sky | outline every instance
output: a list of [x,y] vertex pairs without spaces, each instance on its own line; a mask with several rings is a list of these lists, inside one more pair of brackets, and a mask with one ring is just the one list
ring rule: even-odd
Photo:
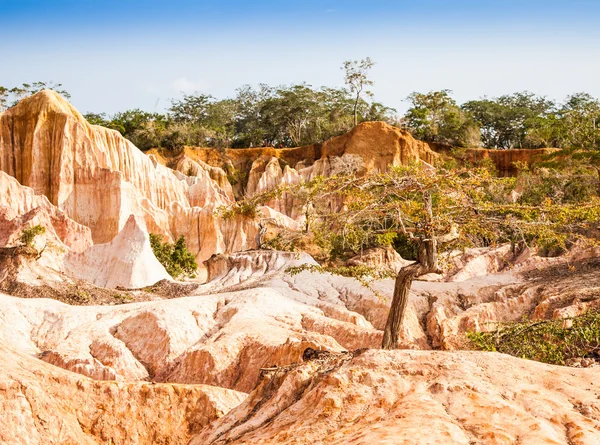
[[240,85],[264,83],[274,85],[306,82],[314,86],[343,86],[342,62],[370,56],[376,63],[371,73],[375,99],[402,112],[409,106],[405,99],[411,92],[450,89],[457,102],[527,90],[560,101],[570,93],[584,91],[600,98],[600,0],[285,0],[277,1],[231,0],[209,1],[195,0],[0,0],[0,86],[12,87],[27,82],[51,80],[62,84],[72,97],[71,101],[81,112],[116,112],[132,108],[162,112],[183,93],[202,92],[219,98],[232,97]]

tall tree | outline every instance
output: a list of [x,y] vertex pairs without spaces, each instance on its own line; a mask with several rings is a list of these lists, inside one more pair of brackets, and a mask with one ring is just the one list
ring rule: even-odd
[[172,105],[169,110],[170,115],[175,121],[182,122],[190,122],[197,125],[203,125],[208,117],[208,112],[210,105],[215,100],[212,96],[196,92],[193,94],[185,94],[181,100],[172,100]]
[[570,147],[591,149],[598,148],[600,141],[600,103],[597,99],[586,93],[577,93],[568,97],[564,105],[561,107],[560,112],[564,120],[568,141]]
[[368,73],[375,63],[368,57],[365,59],[359,60],[351,60],[345,61],[342,67],[345,73],[345,82],[348,86],[355,97],[353,113],[354,117],[354,126],[358,125],[358,108],[362,93],[372,97],[371,91],[364,89],[373,84],[373,81],[368,78]]

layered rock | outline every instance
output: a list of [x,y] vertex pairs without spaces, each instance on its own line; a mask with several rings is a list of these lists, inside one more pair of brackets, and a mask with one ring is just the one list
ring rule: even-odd
[[304,444],[308,443],[363,444],[387,443],[468,445],[473,444],[541,444],[590,445],[600,442],[600,404],[595,372],[591,370],[577,370],[546,365],[494,353],[470,352],[449,353],[425,351],[368,351],[360,354],[321,355],[301,366],[267,373],[258,387],[242,404],[204,429],[190,444],[195,445],[258,443],[265,444]]
[[132,214],[144,221],[149,232],[161,234],[172,240],[185,234],[189,249],[202,261],[215,253],[243,250],[255,245],[257,227],[255,222],[242,218],[222,220],[214,216],[215,209],[230,202],[230,196],[222,178],[206,169],[199,169],[200,176],[188,176],[163,166],[155,159],[145,155],[115,131],[88,124],[80,113],[53,91],[43,91],[24,100],[0,115],[0,169],[17,179],[20,184],[32,188],[35,194],[46,196],[51,203],[75,221],[90,228],[95,243],[108,243],[117,235]]
[[91,231],[86,227],[70,219],[67,214],[50,203],[46,196],[36,194],[33,189],[23,186],[14,178],[0,170],[0,231],[0,246],[15,244],[20,236],[22,230],[33,225],[42,225],[55,242],[65,246],[76,252],[85,250],[92,245]]
[[[247,392],[256,384],[260,368],[274,365],[283,366],[298,361],[307,347],[337,351],[379,347],[393,289],[393,279],[372,284],[378,296],[353,279],[306,271],[293,276],[286,272],[288,268],[304,263],[315,264],[309,256],[269,251],[260,251],[213,257],[208,266],[210,282],[196,290],[196,296],[123,305],[73,307],[51,300],[24,300],[2,295],[0,335],[50,363],[98,379],[125,380],[146,380],[217,385]],[[581,267],[581,273],[560,280],[538,279],[535,274],[543,259],[538,259],[519,268],[485,276],[478,276],[458,282],[437,282],[417,281],[413,285],[401,334],[401,347],[415,349],[454,349],[467,347],[465,332],[495,329],[498,321],[516,321],[532,314],[539,319],[558,317],[566,313],[579,314],[599,299],[591,296],[600,284],[591,267]],[[562,271],[558,276],[568,272],[569,263],[562,259],[546,259],[545,267]]]
[[0,410],[2,417],[0,424],[0,443],[13,445],[48,444],[132,444],[145,445],[163,444],[183,445],[205,425],[224,414],[244,400],[245,394],[225,389],[199,385],[154,384],[139,382],[99,382],[49,365],[20,351],[0,340]]

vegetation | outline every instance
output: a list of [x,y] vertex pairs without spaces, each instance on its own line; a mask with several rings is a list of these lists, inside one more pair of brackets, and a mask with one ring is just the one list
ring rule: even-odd
[[352,60],[345,61],[342,68],[345,73],[345,82],[348,86],[355,97],[353,108],[353,122],[355,126],[358,124],[358,107],[363,93],[369,96],[373,96],[371,92],[364,89],[369,86],[373,85],[373,81],[369,79],[367,75],[370,69],[374,66],[374,62],[368,57],[360,61]]
[[426,93],[413,93],[408,98],[412,105],[400,123],[419,139],[465,147],[482,145],[487,148],[532,148],[547,147],[596,149],[600,148],[600,128],[598,124],[600,116],[600,101],[586,93],[577,93],[570,96],[561,104],[529,92],[520,92],[495,98],[485,98],[468,101],[459,106],[450,96],[451,91],[443,90]]
[[187,249],[184,236],[182,236],[173,244],[163,240],[162,235],[150,234],[150,240],[152,249],[156,257],[172,277],[176,279],[182,277],[195,277],[198,265],[193,254]]
[[359,97],[353,97],[347,89],[315,88],[307,84],[272,87],[261,85],[256,89],[246,85],[238,89],[235,97],[221,100],[201,93],[187,94],[181,99],[174,101],[166,114],[148,113],[138,109],[131,110],[108,117],[104,114],[89,113],[84,116],[92,123],[117,130],[143,150],[156,147],[178,150],[184,146],[231,147],[256,147],[265,146],[286,147],[306,145],[324,140],[348,131],[352,128],[355,110],[357,121],[382,120],[393,123],[393,110],[375,102],[368,102]]
[[415,138],[428,141],[463,147],[472,147],[480,145],[480,138],[479,127],[470,114],[460,108],[450,96],[451,90],[441,90],[425,94],[414,92],[407,99],[412,103],[402,122],[411,132]]
[[[368,87],[374,84],[368,74],[375,63],[368,57],[362,60],[347,60],[342,66],[346,88],[314,87],[305,83],[291,85],[269,86],[262,83],[256,87],[245,85],[237,89],[234,98],[217,99],[209,94],[197,92],[172,100],[170,108],[164,113],[151,113],[135,108],[109,116],[104,113],[88,113],[84,116],[91,123],[117,130],[141,149],[163,148],[177,152],[185,146],[224,147],[256,147],[260,146],[291,147],[317,143],[348,131],[362,121],[385,121],[409,130],[417,139],[458,147],[480,147],[504,149],[549,147],[594,150],[600,149],[600,101],[586,93],[574,93],[561,104],[526,91],[489,98],[485,97],[459,104],[452,98],[450,90],[414,92],[408,96],[409,108],[399,119],[394,109],[375,101]],[[0,111],[14,105],[21,99],[44,89],[52,89],[69,98],[62,85],[51,82],[36,82],[12,88],[0,86]]]
[[23,229],[20,236],[20,240],[24,246],[29,247],[33,247],[33,242],[36,236],[44,234],[46,230],[42,225],[36,225],[31,227]]
[[0,112],[4,111],[6,108],[14,106],[22,99],[45,89],[53,90],[62,95],[69,100],[70,94],[62,88],[62,84],[57,84],[51,81],[47,82],[38,81],[30,84],[24,83],[20,86],[11,88],[0,86]]
[[600,350],[600,312],[588,312],[582,315],[566,319],[515,322],[498,324],[496,330],[491,332],[471,332],[466,335],[476,349],[487,351],[496,351],[522,358],[534,360],[552,364],[564,365],[570,360],[577,358],[594,357]]
[[[364,283],[366,275],[379,273],[365,269],[340,268],[336,263],[336,258],[348,258],[369,247],[391,245],[413,254],[415,262],[402,268],[395,277],[396,283],[390,311],[384,333],[383,347],[387,349],[397,348],[409,290],[415,277],[441,271],[439,253],[469,246],[488,246],[508,242],[517,248],[536,245],[549,250],[566,249],[575,239],[584,238],[589,229],[600,222],[600,200],[593,190],[575,190],[566,198],[553,195],[554,188],[548,188],[545,181],[538,183],[531,181],[523,186],[524,194],[514,203],[509,192],[520,181],[524,182],[528,172],[523,171],[519,178],[498,178],[485,168],[456,170],[432,169],[416,165],[394,167],[385,173],[372,173],[357,177],[353,174],[342,174],[328,178],[319,178],[294,187],[282,188],[264,195],[264,200],[272,199],[275,193],[291,193],[303,198],[313,209],[312,222],[307,228],[314,240],[327,255],[320,270],[347,276],[354,276]],[[248,201],[237,203],[228,210],[234,213],[250,214],[247,209],[256,207],[262,201],[259,195]],[[564,185],[568,179],[556,171],[548,176]],[[331,202],[344,202],[343,206],[332,208]]]

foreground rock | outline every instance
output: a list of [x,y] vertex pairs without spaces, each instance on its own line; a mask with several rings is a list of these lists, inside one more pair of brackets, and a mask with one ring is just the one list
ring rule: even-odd
[[[268,251],[256,251],[227,256],[216,256],[208,264],[211,282],[198,288],[188,297],[111,306],[74,307],[46,299],[20,299],[0,294],[0,337],[49,363],[99,380],[151,380],[159,382],[202,383],[248,392],[256,386],[260,368],[299,362],[307,347],[335,352],[380,346],[393,286],[392,279],[374,283],[379,297],[353,279],[307,272],[292,276],[285,270],[291,266],[314,261],[306,255]],[[577,314],[598,306],[598,260],[592,259],[574,263],[561,259],[531,258],[518,268],[456,282],[414,282],[402,331],[402,347],[413,349],[468,349],[465,332],[495,329],[497,322],[519,320],[525,317],[544,319]],[[540,275],[536,267],[543,263],[550,276]]]
[[[326,276],[312,294],[295,289],[294,281],[281,269],[294,264],[293,254],[283,255],[273,252],[271,258],[259,254],[245,263],[240,260],[238,271],[246,270],[243,275],[229,274],[221,278],[246,288],[216,293],[207,288],[207,294],[174,299],[114,306],[70,306],[48,299],[20,299],[0,294],[0,336],[30,354],[36,354],[45,361],[96,379],[111,380],[148,380],[187,383],[202,383],[249,391],[256,385],[260,367],[300,361],[303,351],[308,347],[338,351],[365,346],[376,347],[381,341],[381,333],[364,317],[347,309],[340,299],[340,291],[336,286],[344,285]],[[347,280],[357,291],[356,297],[344,297],[349,301],[369,293],[357,283]],[[266,288],[252,281],[262,277],[268,283]]]
[[372,350],[357,355],[343,354],[316,358],[301,366],[266,373],[261,383],[245,402],[208,426],[191,441],[190,445],[233,444],[303,444],[318,443],[370,445],[381,444],[433,445],[510,444],[536,445],[543,444],[590,445],[600,443],[600,391],[594,371],[551,366],[498,354],[476,352],[378,351]]
[[205,425],[224,414],[244,400],[245,394],[220,388],[197,385],[185,385],[109,382],[100,382],[62,370],[17,351],[0,340],[0,443],[14,445],[49,444],[123,444],[151,445],[160,444],[183,445]]

